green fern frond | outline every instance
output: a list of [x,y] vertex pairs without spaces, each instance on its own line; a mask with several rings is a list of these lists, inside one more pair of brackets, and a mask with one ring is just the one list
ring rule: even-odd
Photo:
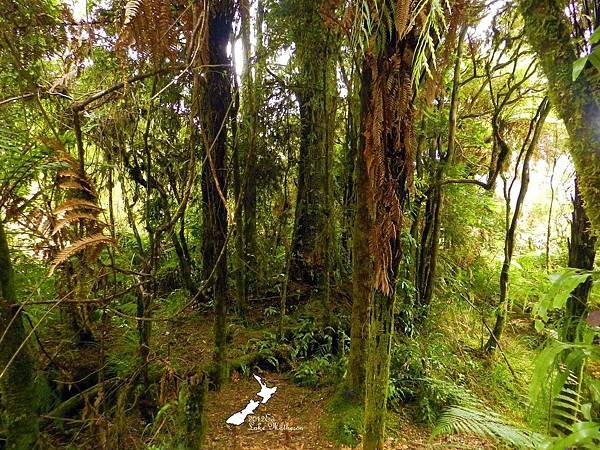
[[457,433],[466,434],[472,434],[493,439],[502,441],[518,448],[539,448],[544,440],[543,436],[539,434],[510,423],[502,416],[481,404],[474,404],[467,406],[453,406],[446,410],[440,417],[432,433],[432,438],[444,434],[453,434]]

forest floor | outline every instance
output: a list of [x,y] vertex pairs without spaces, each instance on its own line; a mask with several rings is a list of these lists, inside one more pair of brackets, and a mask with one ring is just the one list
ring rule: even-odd
[[[360,441],[348,417],[353,413],[333,405],[339,397],[336,382],[319,379],[316,386],[303,386],[296,383],[289,366],[270,371],[264,364],[253,364],[240,371],[232,371],[230,379],[219,391],[210,390],[205,408],[208,424],[205,441],[207,449],[222,450],[260,450],[297,449],[310,450],[363,448],[360,444],[354,447],[342,445],[334,432],[350,433]],[[119,449],[169,449],[173,439],[180,430],[173,415],[175,409],[167,407],[177,405],[179,390],[184,379],[199,367],[207,367],[212,360],[213,320],[211,309],[207,308],[172,320],[154,322],[152,334],[152,353],[154,380],[157,391],[151,422],[143,418],[138,408],[129,408],[123,422],[126,439],[119,445]],[[493,449],[504,448],[495,442],[468,435],[444,435],[431,439],[432,427],[420,421],[414,404],[401,404],[388,412],[386,449]],[[233,320],[228,327],[228,357],[233,362],[248,355],[258,342],[273,344],[264,337],[276,328],[277,317],[266,315],[261,305],[248,317],[249,327]],[[495,405],[503,405],[508,409],[513,406],[506,404],[506,370],[502,363],[496,367],[503,370],[490,371],[490,367],[482,366],[482,371],[498,374],[490,381],[482,382],[480,373],[471,368],[462,369],[477,390],[477,396]],[[450,329],[441,334],[445,342],[453,342],[452,347],[461,351],[444,352],[453,363],[460,364],[465,361],[471,365],[478,357],[465,352],[464,348],[472,348],[477,338],[468,335],[464,315],[458,314],[445,322]],[[250,399],[259,400],[256,394],[260,388],[252,374],[260,376],[269,387],[277,386],[277,391],[266,404],[260,404],[254,414],[249,416],[242,425],[236,426],[226,424],[228,418],[245,407]],[[135,329],[113,328],[109,339],[116,352],[111,360],[135,367],[135,359],[129,363],[119,355],[135,355]],[[95,434],[86,431],[77,434],[74,448],[94,448]],[[69,437],[55,428],[49,437],[53,444],[47,448],[63,448]],[[513,321],[508,332],[517,338],[527,336],[530,325]],[[508,348],[523,353],[523,348],[514,340]],[[157,315],[169,316],[166,303],[160,307]],[[81,359],[81,353],[73,353],[73,357]],[[526,370],[517,366],[517,371],[525,374]],[[468,346],[463,339],[465,335],[469,339]],[[457,334],[461,325],[466,328]],[[178,304],[169,305],[177,310]],[[490,382],[497,384],[492,390]]]
[[[245,423],[239,426],[227,425],[226,420],[230,415],[242,409],[257,390],[257,384],[254,379],[236,378],[219,392],[211,392],[208,405],[209,429],[207,439],[207,448],[213,449],[246,450],[267,450],[292,449],[296,450],[349,449],[354,447],[343,446],[327,438],[327,431],[324,425],[328,405],[334,393],[332,388],[317,389],[297,386],[286,379],[283,374],[262,374],[269,386],[277,386],[278,390],[267,404],[259,406],[255,416],[249,416]],[[442,436],[430,442],[431,428],[414,422],[408,418],[391,412],[388,421],[388,434],[387,449],[493,449],[497,448],[494,444],[472,436]]]
[[[277,386],[277,391],[266,404],[260,404],[254,415],[250,415],[241,426],[228,425],[226,421],[231,415],[243,409],[251,398],[257,400],[256,393],[260,387],[252,376],[233,372],[230,381],[218,392],[210,391],[207,405],[208,427],[206,448],[218,450],[262,450],[299,449],[306,450],[363,448],[360,444],[356,447],[344,446],[329,438],[327,428],[329,416],[328,409],[335,394],[335,386],[315,387],[305,387],[295,384],[286,372],[254,371],[270,386]],[[499,447],[494,443],[475,436],[447,435],[431,440],[431,427],[413,420],[408,407],[402,415],[389,411],[387,428],[388,440],[385,449],[495,449]],[[176,364],[190,364],[210,361],[211,353],[206,350],[212,341],[212,322],[209,315],[182,320],[175,326],[166,325],[161,338],[163,349],[168,346],[169,358]],[[240,325],[233,325],[230,338],[230,357],[234,359],[244,354],[244,349],[249,340],[258,338],[265,329],[244,328]]]

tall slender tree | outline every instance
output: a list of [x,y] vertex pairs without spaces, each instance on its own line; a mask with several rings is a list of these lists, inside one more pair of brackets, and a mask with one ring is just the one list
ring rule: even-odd
[[234,15],[234,2],[230,0],[221,0],[210,3],[205,13],[206,17],[207,37],[201,50],[201,64],[206,67],[204,75],[196,74],[195,80],[198,85],[200,134],[204,160],[201,178],[203,210],[203,225],[202,244],[204,279],[212,281],[215,310],[215,322],[214,326],[215,344],[213,382],[218,388],[225,380],[227,371],[226,356],[227,275],[227,232],[228,228],[227,191],[227,169],[226,165],[228,117],[231,106],[231,64],[227,51]]

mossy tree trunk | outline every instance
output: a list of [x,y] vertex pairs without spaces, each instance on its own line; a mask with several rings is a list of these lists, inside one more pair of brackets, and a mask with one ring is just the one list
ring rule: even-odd
[[528,41],[537,54],[544,72],[548,80],[548,87],[550,99],[559,116],[564,122],[571,141],[570,152],[576,168],[580,189],[593,230],[600,231],[600,155],[600,129],[597,125],[597,121],[600,116],[600,107],[589,78],[590,72],[595,73],[595,68],[585,69],[576,81],[572,80],[573,63],[578,57],[574,42],[571,36],[570,27],[564,12],[568,2],[553,0],[521,0],[520,5]]
[[[595,254],[596,237],[591,234],[590,223],[585,211],[579,188],[577,178],[575,184],[575,193],[572,200],[573,208],[571,227],[571,236],[569,242],[569,247],[568,266],[579,269],[592,270],[594,266]],[[573,291],[571,296],[567,301],[565,333],[565,340],[569,342],[575,342],[577,335],[577,327],[587,307],[588,298],[592,285],[592,280],[590,277],[587,281],[581,284]]]
[[[350,348],[345,388],[350,399],[363,401],[365,391],[365,370],[367,343],[369,327],[369,309],[372,303],[373,293],[372,286],[373,262],[369,247],[369,236],[372,225],[368,207],[369,195],[369,183],[365,159],[362,153],[365,144],[363,135],[360,141],[360,152],[356,154],[355,173],[356,178],[355,189],[356,199],[354,225],[352,236],[352,307]],[[365,112],[368,105],[367,89],[362,89],[361,94],[362,111]],[[362,80],[364,87],[370,82],[368,78]],[[363,124],[365,118],[360,119]]]
[[227,254],[226,249],[228,221],[226,198],[227,193],[226,172],[226,145],[228,112],[231,106],[231,95],[230,78],[231,66],[227,51],[234,13],[234,3],[229,0],[222,0],[210,5],[207,22],[208,36],[203,63],[207,66],[205,75],[197,77],[200,99],[199,108],[200,130],[205,159],[202,169],[201,179],[203,210],[203,238],[202,242],[204,279],[212,278],[212,293],[214,297],[215,313],[214,335],[215,339],[213,382],[218,389],[225,380],[227,372],[226,359],[227,272]]
[[203,442],[208,424],[205,409],[208,391],[208,379],[205,373],[200,372],[189,377],[185,384],[182,387],[185,393],[181,397],[185,402],[179,406],[183,407],[181,413],[182,431],[181,442],[183,447],[187,450],[199,450],[205,448]]
[[[366,103],[363,125],[364,145],[360,150],[357,165],[366,168],[367,183],[358,184],[359,195],[366,196],[370,223],[368,234],[368,246],[373,262],[372,280],[368,295],[374,296],[369,313],[369,325],[365,377],[365,407],[364,418],[365,430],[363,444],[365,450],[384,449],[391,350],[394,330],[394,309],[397,277],[400,260],[409,251],[403,243],[402,236],[406,231],[407,201],[412,187],[414,166],[413,153],[413,133],[414,109],[411,99],[413,95],[412,79],[414,52],[417,46],[419,32],[416,26],[410,29],[400,37],[393,25],[390,33],[386,29],[379,38],[384,40],[381,48],[367,48],[362,69],[362,97]],[[392,11],[396,4],[386,0],[384,7]],[[355,258],[355,264],[361,265],[366,263]],[[359,267],[354,265],[353,270],[359,272]]]
[[264,68],[264,51],[262,29],[264,11],[261,3],[257,6],[256,29],[256,50],[252,56],[250,4],[249,0],[241,0],[239,5],[241,24],[241,34],[243,62],[243,70],[241,76],[239,137],[235,139],[233,160],[234,168],[234,188],[236,204],[235,216],[236,230],[236,276],[238,312],[243,319],[249,296],[256,293],[258,268],[257,263],[257,191],[258,151],[260,147],[260,117],[259,112],[264,100],[263,88]]
[[321,1],[303,1],[297,6],[301,15],[301,25],[295,32],[296,55],[299,68],[298,85],[296,92],[300,115],[300,151],[298,163],[298,183],[289,275],[292,280],[310,286],[317,298],[325,298],[326,294],[328,259],[326,249],[330,236],[330,217],[331,169],[332,146],[334,131],[331,116],[335,104],[333,100],[335,96],[335,59],[336,39],[333,33],[325,24],[321,12]]
[[6,449],[24,450],[34,448],[38,438],[39,431],[37,409],[37,399],[34,382],[36,376],[33,358],[28,345],[22,345],[26,337],[26,333],[22,319],[21,310],[17,302],[17,297],[13,271],[10,259],[8,244],[2,221],[0,221],[0,334],[2,338],[0,342],[0,400],[2,401],[3,417],[7,430]]

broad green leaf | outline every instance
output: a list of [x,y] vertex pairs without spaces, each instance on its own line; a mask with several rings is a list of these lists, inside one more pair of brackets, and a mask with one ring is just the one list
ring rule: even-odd
[[561,273],[551,275],[550,279],[553,283],[547,293],[541,298],[539,302],[534,308],[533,314],[545,321],[548,319],[547,312],[553,309],[560,309],[564,308],[571,293],[578,285],[586,281],[589,277],[590,273],[572,269],[568,269]]
[[588,60],[588,55],[585,56],[580,58],[576,60],[573,64],[573,68],[572,77],[573,81],[577,80],[577,79],[583,70]]
[[592,64],[597,70],[600,70],[600,47],[596,47],[589,56],[589,60]]
[[570,434],[553,442],[548,448],[552,450],[562,450],[590,443],[591,440],[600,438],[600,424],[593,422],[580,422],[573,425],[573,432]]
[[590,37],[590,42],[591,44],[595,44],[599,42],[600,40],[600,27],[598,27]]

